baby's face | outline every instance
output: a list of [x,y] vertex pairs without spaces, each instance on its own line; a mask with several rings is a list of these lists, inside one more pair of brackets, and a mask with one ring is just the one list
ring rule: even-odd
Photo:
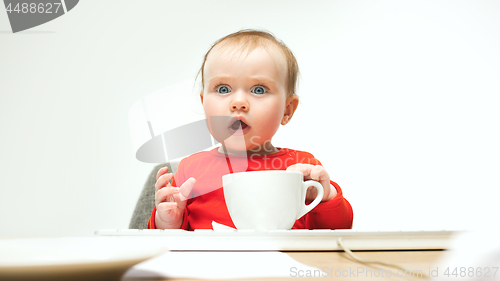
[[283,56],[279,56],[279,59],[273,58],[264,48],[257,48],[247,55],[214,48],[210,53],[205,63],[204,74],[204,87],[202,95],[202,101],[212,136],[231,150],[248,150],[259,147],[272,138],[277,131],[284,115],[286,96],[286,65]]

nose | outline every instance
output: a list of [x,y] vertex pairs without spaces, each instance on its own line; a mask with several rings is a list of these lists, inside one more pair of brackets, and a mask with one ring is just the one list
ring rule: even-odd
[[246,96],[242,93],[236,93],[234,96],[233,100],[231,102],[230,107],[231,111],[235,111],[239,110],[244,111],[248,111],[249,109],[249,104],[245,97]]

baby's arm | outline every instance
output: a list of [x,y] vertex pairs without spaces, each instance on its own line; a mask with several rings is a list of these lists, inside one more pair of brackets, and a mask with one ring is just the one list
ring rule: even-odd
[[[322,201],[323,202],[329,201],[334,198],[337,194],[336,189],[331,186],[330,181],[330,177],[328,173],[324,167],[320,165],[305,164],[300,163],[289,166],[286,170],[289,171],[298,171],[304,173],[304,180],[311,180],[318,181],[323,187],[324,191],[324,195]],[[315,199],[317,195],[317,190],[313,187],[309,187],[307,192],[306,199],[311,201]]]
[[173,178],[173,173],[168,173],[167,175],[168,168],[164,167],[159,170],[157,174],[157,181],[155,185],[155,204],[156,208],[155,221],[155,225],[157,229],[177,229],[182,227],[184,210],[186,206],[187,200],[196,181],[194,178],[190,178],[183,183],[180,187],[175,187],[171,185],[169,181]]

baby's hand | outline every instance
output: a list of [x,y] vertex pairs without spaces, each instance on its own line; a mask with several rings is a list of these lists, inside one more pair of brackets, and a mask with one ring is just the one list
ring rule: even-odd
[[[337,192],[335,188],[331,188],[329,175],[323,166],[319,165],[303,164],[300,163],[289,166],[286,170],[289,171],[298,171],[304,173],[304,180],[311,180],[318,181],[322,185],[324,190],[324,194],[322,202],[331,200],[336,196]],[[308,200],[313,200],[317,197],[317,192],[316,188],[312,186],[308,188],[306,198]]]
[[178,187],[173,187],[169,182],[173,177],[173,173],[166,174],[168,167],[163,167],[158,172],[156,177],[157,179],[155,186],[155,203],[156,207],[155,224],[157,229],[171,229],[180,228],[182,224],[184,211],[188,197],[196,181],[194,178],[190,178],[183,183],[180,188]]

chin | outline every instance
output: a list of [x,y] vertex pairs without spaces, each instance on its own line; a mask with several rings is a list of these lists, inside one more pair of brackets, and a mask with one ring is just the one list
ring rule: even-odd
[[233,151],[239,151],[243,152],[249,150],[250,148],[249,143],[245,141],[245,143],[243,143],[240,141],[234,141],[230,139],[227,139],[222,143],[226,149]]

